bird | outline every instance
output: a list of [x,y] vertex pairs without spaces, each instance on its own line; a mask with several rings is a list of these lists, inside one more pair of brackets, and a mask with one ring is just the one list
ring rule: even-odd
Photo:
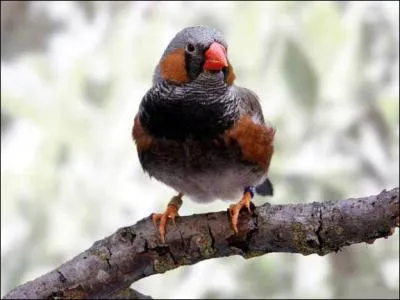
[[234,232],[238,234],[239,213],[243,207],[251,214],[250,203],[256,193],[265,196],[273,196],[273,186],[267,175],[274,150],[275,127],[265,121],[259,99],[256,93],[249,89],[235,85],[236,75],[227,54],[228,46],[221,32],[214,28],[202,25],[185,27],[174,36],[164,51],[154,71],[152,85],[142,98],[134,119],[131,133],[142,169],[151,177],[174,189],[178,194],[171,198],[164,213],[152,213],[152,220],[158,228],[161,240],[165,244],[167,220],[171,219],[173,223],[183,202],[182,197],[187,196],[193,201],[201,203],[209,203],[218,199],[225,201],[239,201],[229,206],[230,225]]

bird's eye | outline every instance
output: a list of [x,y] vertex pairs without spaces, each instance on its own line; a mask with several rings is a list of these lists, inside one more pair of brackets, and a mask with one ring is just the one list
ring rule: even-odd
[[187,44],[186,49],[189,53],[190,51],[190,53],[195,51],[195,47],[192,43],[188,43],[190,44]]

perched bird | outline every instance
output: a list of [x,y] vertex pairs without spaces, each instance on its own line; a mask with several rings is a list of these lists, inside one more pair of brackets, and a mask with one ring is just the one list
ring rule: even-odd
[[218,199],[227,200],[241,200],[229,207],[232,229],[237,233],[237,226],[240,209],[245,206],[250,212],[250,204],[255,192],[264,195],[272,195],[272,186],[267,177],[268,170],[273,151],[274,128],[265,123],[257,95],[251,90],[234,85],[235,74],[227,56],[228,47],[220,32],[212,28],[202,26],[186,27],[177,33],[165,50],[155,70],[153,78],[153,85],[144,96],[134,120],[132,132],[141,165],[148,174],[176,190],[179,194],[171,199],[165,212],[160,214],[153,214],[153,220],[156,224],[160,219],[159,229],[162,242],[165,242],[166,224],[169,217],[174,221],[182,202],[182,196],[186,195],[195,201],[205,203]]

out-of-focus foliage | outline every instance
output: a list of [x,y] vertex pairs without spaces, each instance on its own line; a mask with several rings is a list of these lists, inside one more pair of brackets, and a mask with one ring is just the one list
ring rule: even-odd
[[[323,201],[374,194],[399,184],[399,24],[398,2],[100,2],[1,2],[1,296],[5,295],[11,288],[51,270],[122,226],[131,224],[155,211],[162,210],[174,192],[142,173],[130,134],[132,122],[142,96],[150,86],[153,69],[167,44],[176,32],[188,25],[202,24],[216,27],[223,32],[229,44],[229,56],[237,75],[237,83],[253,90],[260,96],[265,116],[276,128],[276,151],[269,171],[276,193],[273,198],[255,198],[255,204]],[[326,297],[363,298],[397,298],[399,291],[399,235],[397,231],[390,239],[376,241],[374,245],[356,245],[325,257],[284,254],[271,254],[249,260],[238,257],[211,260],[147,278],[133,284],[139,291],[157,298],[240,298],[322,298]],[[210,211],[225,210],[228,204],[220,201],[205,206],[186,200],[181,210],[182,215]]]

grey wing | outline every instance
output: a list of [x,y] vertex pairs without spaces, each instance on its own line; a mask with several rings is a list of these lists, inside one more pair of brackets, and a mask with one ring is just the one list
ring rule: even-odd
[[243,115],[248,114],[252,116],[257,122],[261,124],[265,124],[264,118],[259,100],[259,97],[252,91],[246,88],[235,86],[233,86],[234,90],[234,91],[239,99],[239,106],[240,114]]

